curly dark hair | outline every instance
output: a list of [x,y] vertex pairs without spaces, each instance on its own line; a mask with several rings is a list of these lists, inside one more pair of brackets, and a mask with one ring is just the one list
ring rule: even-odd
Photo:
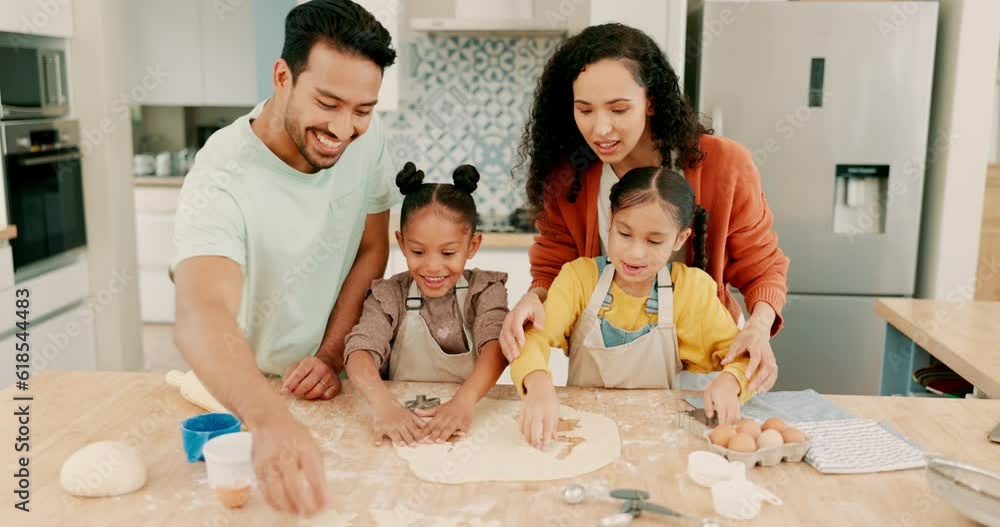
[[[529,207],[537,214],[543,207],[546,193],[565,192],[569,202],[575,202],[582,185],[581,174],[598,159],[580,132],[574,120],[572,84],[586,66],[604,59],[621,59],[639,84],[644,88],[656,111],[648,120],[664,166],[681,169],[697,166],[704,156],[699,147],[699,136],[713,132],[699,123],[697,115],[680,89],[678,77],[662,51],[648,35],[637,29],[616,23],[589,27],[561,43],[547,63],[535,89],[533,103],[519,149],[520,160],[516,168],[529,164],[526,188]],[[555,174],[556,167],[568,161],[572,167],[563,174]],[[677,152],[676,160],[672,155],[673,150]]]

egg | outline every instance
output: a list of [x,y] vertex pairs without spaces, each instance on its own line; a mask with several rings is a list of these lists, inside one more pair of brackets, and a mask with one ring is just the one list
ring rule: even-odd
[[790,427],[780,431],[783,439],[786,444],[791,443],[801,443],[807,440],[805,436],[802,432],[797,429]]
[[784,442],[781,432],[777,430],[764,430],[757,440],[757,445],[760,449],[778,447],[783,446]]
[[728,448],[734,452],[749,453],[756,451],[756,442],[753,436],[745,433],[738,433],[730,439]]
[[740,423],[736,428],[739,433],[744,433],[750,435],[756,442],[756,438],[760,436],[761,432],[761,427],[757,422],[750,420],[745,420]]
[[761,427],[762,431],[773,430],[780,430],[785,429],[787,425],[782,419],[778,418],[770,418],[765,421]]
[[735,426],[724,424],[716,427],[710,434],[710,441],[714,444],[726,448],[728,445],[732,437],[736,435],[737,432]]

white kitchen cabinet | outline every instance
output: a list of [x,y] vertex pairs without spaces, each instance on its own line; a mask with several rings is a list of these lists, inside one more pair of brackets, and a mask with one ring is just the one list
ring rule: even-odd
[[198,0],[175,0],[167,2],[156,0],[140,0],[125,3],[131,21],[130,46],[128,69],[129,86],[134,89],[141,86],[148,95],[142,100],[134,100],[136,104],[153,105],[201,105],[203,98],[202,73],[202,55],[203,51],[199,19],[201,12]]
[[201,59],[203,93],[202,104],[216,106],[255,106],[258,101],[256,77],[255,20],[254,0],[242,0],[238,2],[200,2]]
[[176,0],[169,2],[154,0],[138,0],[127,4],[132,22],[129,40],[131,47],[128,67],[130,88],[143,87],[147,95],[135,103],[148,105],[215,106],[251,106],[257,103],[254,0],[243,0],[239,2],[204,2],[197,0]]
[[546,9],[549,20],[566,20],[572,33],[577,33],[585,27],[613,22],[621,23],[645,31],[664,50],[671,66],[678,76],[682,87],[685,64],[685,49],[688,0],[660,0],[653,2],[646,0],[576,0],[568,1],[542,0],[552,5]]
[[170,280],[167,268],[160,269],[139,271],[140,305],[142,321],[149,323],[164,323],[171,324],[175,322],[176,292],[173,282]]
[[135,191],[137,242],[137,255],[139,274],[140,307],[142,320],[149,323],[173,323],[175,319],[175,287],[169,276],[169,267],[174,255],[173,237],[175,213],[178,202],[180,189],[168,187],[137,187]]
[[[50,317],[39,321],[29,319],[28,339],[32,377],[47,370],[97,370],[97,356],[94,317],[94,312],[77,304]],[[10,355],[14,353],[16,344],[21,342],[14,333],[0,340],[0,349],[9,350]],[[0,381],[0,387],[9,385],[16,380],[14,367],[6,368]]]
[[71,37],[73,31],[72,0],[5,0],[0,11],[0,31],[12,33],[22,33],[67,38]]

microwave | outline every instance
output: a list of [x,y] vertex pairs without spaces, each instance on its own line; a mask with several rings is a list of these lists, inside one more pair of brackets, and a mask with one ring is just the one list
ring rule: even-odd
[[0,120],[30,119],[65,116],[69,111],[69,104],[66,59],[66,53],[64,49],[28,45],[24,42],[12,39],[8,42],[0,43],[0,71],[8,72],[0,76]]

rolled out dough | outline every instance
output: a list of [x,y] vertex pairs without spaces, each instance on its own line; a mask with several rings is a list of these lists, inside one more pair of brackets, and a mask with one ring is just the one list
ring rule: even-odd
[[520,431],[517,419],[524,402],[485,398],[477,405],[476,414],[469,431],[464,437],[441,444],[430,444],[413,447],[393,445],[397,454],[408,462],[410,468],[417,478],[427,481],[451,484],[490,481],[544,481],[574,477],[599,469],[620,457],[621,443],[617,425],[605,416],[561,405],[557,440],[544,452],[528,445]]

